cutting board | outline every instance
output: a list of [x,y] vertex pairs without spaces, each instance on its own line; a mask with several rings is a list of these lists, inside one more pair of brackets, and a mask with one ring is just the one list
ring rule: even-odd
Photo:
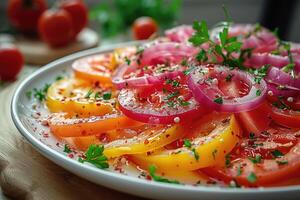
[[14,90],[18,86],[19,82],[38,68],[26,66],[22,72],[18,81],[0,86],[0,172],[0,185],[3,192],[10,199],[35,200],[94,200],[98,199],[105,200],[136,200],[141,198],[136,197],[99,186],[83,179],[63,169],[41,155],[24,139],[15,127],[10,116],[10,104]]
[[95,47],[99,44],[99,38],[98,34],[94,31],[90,29],[86,28],[79,34],[76,41],[64,47],[58,48],[51,48],[45,43],[40,40],[36,39],[31,39],[20,37],[15,38],[15,43],[20,49],[24,56],[26,64],[43,65],[48,63],[54,60],[75,52]]

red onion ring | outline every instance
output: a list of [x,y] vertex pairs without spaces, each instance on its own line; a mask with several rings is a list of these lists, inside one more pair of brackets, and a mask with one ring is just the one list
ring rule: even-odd
[[183,25],[172,28],[166,31],[165,30],[165,34],[171,41],[175,42],[184,43],[182,42],[187,42],[190,37],[191,37],[194,32],[192,26],[188,25]]
[[[193,72],[189,74],[188,85],[197,101],[202,105],[205,105],[218,111],[227,112],[237,112],[248,111],[254,109],[260,105],[263,101],[265,97],[267,89],[266,81],[261,80],[260,85],[256,83],[252,75],[243,71],[235,69],[231,70],[227,67],[215,65],[213,69],[213,73],[215,73],[218,79],[225,78],[229,74],[233,75],[231,80],[242,80],[246,82],[249,86],[250,90],[248,94],[244,96],[231,99],[224,99],[223,96],[223,92],[219,88],[217,84],[206,84],[206,80],[210,74],[208,71],[210,66],[206,65],[195,68]],[[224,102],[221,105],[213,101],[216,96],[222,97]],[[257,90],[261,91],[259,96],[256,95]],[[203,70],[208,72],[204,74]]]
[[167,79],[173,79],[179,76],[183,76],[183,72],[179,70],[163,72],[163,73],[151,75],[145,74],[144,76],[138,77],[134,77],[126,79],[123,76],[131,72],[138,70],[137,66],[124,64],[119,67],[116,70],[112,78],[112,82],[116,87],[118,90],[122,89],[126,87],[137,87],[151,85],[158,84],[166,80]]
[[271,67],[266,77],[265,78],[266,81],[277,84],[278,85],[286,86],[290,86],[295,88],[299,88],[300,90],[300,79],[298,78],[293,78],[287,73],[286,73],[278,68],[274,67]]
[[198,49],[194,47],[184,43],[166,42],[162,43],[158,43],[151,46],[145,49],[140,60],[141,62],[141,67],[152,65],[163,64],[167,63],[172,64],[179,64],[183,59],[192,57],[198,53]]
[[300,89],[292,87],[287,87],[283,89],[278,89],[279,85],[272,83],[268,82],[267,84],[268,90],[267,88],[268,92],[267,91],[268,95],[273,96],[280,96],[291,97],[298,96],[300,93]]
[[180,122],[203,115],[206,111],[205,107],[200,106],[198,102],[192,97],[189,101],[190,105],[183,107],[173,108],[166,106],[158,108],[154,107],[149,103],[141,105],[138,99],[135,94],[134,90],[126,89],[122,89],[119,94],[118,99],[120,106],[120,110],[127,116],[131,118],[145,123],[158,124],[165,124],[178,123],[177,118]]

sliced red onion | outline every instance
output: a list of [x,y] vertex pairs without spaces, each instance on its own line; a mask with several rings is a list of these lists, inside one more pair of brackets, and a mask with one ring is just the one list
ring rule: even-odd
[[177,123],[190,120],[202,115],[207,111],[204,107],[200,106],[198,102],[192,97],[189,101],[190,104],[187,106],[180,106],[175,108],[167,106],[167,104],[163,106],[159,107],[154,107],[151,103],[147,103],[141,104],[136,94],[135,90],[129,89],[122,89],[119,94],[118,99],[120,106],[120,110],[127,116],[138,121],[146,123],[155,124],[166,124]]
[[268,89],[267,90],[267,94],[271,96],[279,96],[292,97],[300,95],[300,90],[299,88],[289,87],[284,87],[277,84],[272,83],[268,82],[267,85]]
[[[288,56],[279,55],[275,55],[270,53],[254,53],[250,58],[245,61],[244,65],[249,67],[258,68],[264,65],[269,64],[272,66],[278,67],[280,68],[285,66],[290,63]],[[292,54],[293,57],[295,65],[295,70],[298,74],[300,71],[300,55],[298,55]]]
[[141,67],[152,65],[163,64],[167,63],[172,64],[179,64],[183,59],[187,59],[197,54],[199,50],[196,48],[187,44],[183,43],[167,42],[163,42],[165,43],[161,43],[155,44],[145,49],[144,50],[140,60],[141,62]]
[[[210,65],[205,66],[200,66],[194,69],[194,70],[189,76],[188,85],[197,101],[202,105],[209,107],[218,111],[227,112],[237,112],[248,111],[254,109],[262,103],[265,98],[267,87],[266,82],[262,79],[259,84],[256,83],[253,76],[246,72],[237,69],[231,70],[227,67],[215,65],[212,70]],[[230,74],[232,77],[231,81],[242,81],[246,83],[249,87],[249,93],[241,97],[230,98],[226,97],[220,89],[218,84],[218,80],[224,79]],[[210,75],[214,75],[216,81],[211,81],[210,83],[207,81]],[[219,97],[222,98],[222,102],[217,103],[215,99]],[[259,95],[257,95],[257,91],[259,91]]]
[[140,70],[136,67],[137,66],[124,64],[119,67],[118,67],[113,76],[112,81],[116,88],[120,90],[126,87],[131,87],[131,88],[144,86],[158,84],[166,80],[167,79],[173,79],[179,76],[183,76],[183,72],[179,70],[169,71],[164,72],[162,73],[146,74],[140,77],[136,77],[124,78],[125,75],[135,71]]
[[300,90],[300,79],[298,78],[293,78],[290,74],[286,73],[278,68],[274,67],[271,67],[266,77],[265,76],[265,80],[271,83],[274,83],[278,85],[294,87],[295,88],[299,88]]
[[180,25],[182,26],[175,27],[166,31],[165,30],[165,35],[173,42],[178,42],[180,43],[187,42],[190,37],[191,37],[194,32],[192,26],[188,25]]

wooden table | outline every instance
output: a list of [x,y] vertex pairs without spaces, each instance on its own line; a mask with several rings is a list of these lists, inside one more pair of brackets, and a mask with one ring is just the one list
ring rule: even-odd
[[129,200],[142,199],[96,185],[77,176],[63,169],[41,155],[24,139],[15,127],[10,116],[10,103],[14,90],[23,79],[38,68],[26,65],[19,77],[18,81],[0,86],[0,160],[0,183],[2,191],[9,199],[24,199],[29,200],[33,199],[42,200],[56,200],[99,199],[104,200],[108,199],[113,200]]

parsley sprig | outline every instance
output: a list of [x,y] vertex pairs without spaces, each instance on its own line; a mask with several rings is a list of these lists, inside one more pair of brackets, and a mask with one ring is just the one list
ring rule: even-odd
[[161,182],[175,184],[180,184],[180,182],[176,180],[170,180],[166,178],[159,176],[155,174],[156,170],[156,167],[154,165],[150,165],[152,166],[149,166],[149,173],[152,179],[157,182]]
[[102,145],[98,145],[92,144],[92,146],[91,144],[85,154],[85,158],[79,158],[79,162],[84,163],[82,162],[87,162],[92,164],[98,168],[103,169],[105,169],[109,167],[109,165],[107,162],[107,158],[104,154],[103,156],[104,146]]

